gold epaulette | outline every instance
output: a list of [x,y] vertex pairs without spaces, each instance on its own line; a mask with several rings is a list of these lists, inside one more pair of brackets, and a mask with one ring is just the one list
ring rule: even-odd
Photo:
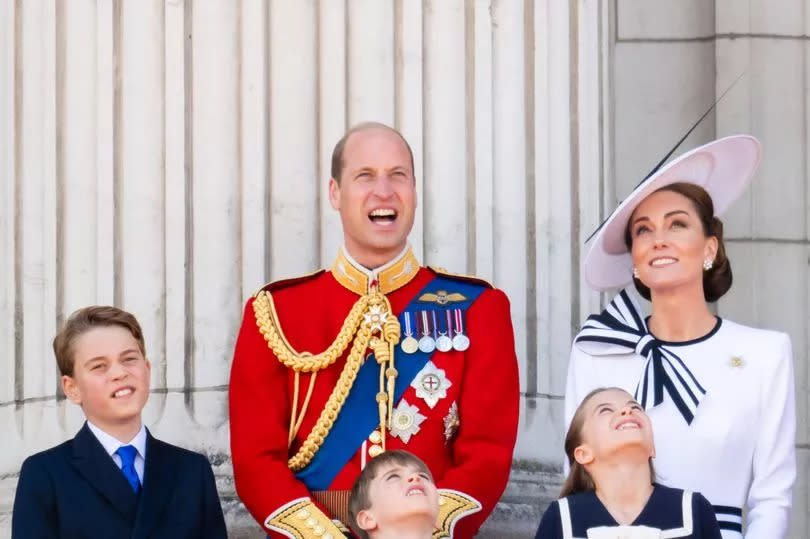
[[279,509],[267,517],[264,523],[265,527],[297,539],[336,539],[345,537],[345,531],[320,510],[309,498],[300,498]]
[[320,269],[313,272],[299,276],[274,281],[267,283],[257,290],[253,295],[254,297],[263,291],[272,292],[291,286],[314,279],[327,270],[323,269]]
[[461,492],[448,489],[439,489],[439,511],[437,527],[433,534],[433,539],[450,538],[453,536],[453,530],[458,520],[466,516],[477,512],[481,510],[482,506],[477,500]]
[[469,282],[483,286],[487,288],[495,288],[492,284],[485,280],[471,275],[459,274],[450,272],[444,268],[433,266],[428,266],[429,269],[440,276],[452,279]]

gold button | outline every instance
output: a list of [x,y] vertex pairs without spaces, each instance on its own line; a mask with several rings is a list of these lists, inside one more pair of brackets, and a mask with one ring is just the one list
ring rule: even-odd
[[297,515],[301,520],[306,519],[310,516],[309,512],[305,509],[303,509],[299,511]]
[[373,445],[368,450],[369,454],[372,458],[376,457],[383,453],[384,451],[380,445]]
[[313,529],[313,533],[317,536],[320,536],[324,534],[325,530],[324,526],[318,525]]
[[311,517],[307,519],[306,524],[308,527],[313,528],[316,526],[317,522],[313,517]]
[[335,538],[331,535],[332,534],[327,532],[323,535],[323,539],[333,539]]
[[369,441],[373,443],[374,444],[380,444],[382,441],[382,437],[379,431],[375,430],[376,431],[373,431],[369,437]]

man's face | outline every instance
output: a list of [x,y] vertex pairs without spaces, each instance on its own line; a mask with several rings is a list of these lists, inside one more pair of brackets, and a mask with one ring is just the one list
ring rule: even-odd
[[391,463],[381,467],[369,486],[370,508],[362,511],[358,514],[358,525],[368,531],[379,530],[392,530],[402,525],[406,525],[415,529],[421,527],[431,532],[437,521],[439,508],[439,498],[437,489],[430,474],[415,464],[401,464]]
[[126,328],[116,326],[94,328],[80,335],[73,344],[74,363],[73,376],[62,376],[63,389],[70,400],[81,406],[88,420],[106,432],[111,434],[140,426],[140,415],[148,397],[149,387],[150,363],[142,354],[138,342]]
[[403,250],[413,224],[416,205],[415,179],[411,164],[411,156],[406,146],[397,134],[384,128],[371,127],[352,134],[347,141],[343,153],[343,166],[340,184],[333,177],[329,184],[330,203],[340,214],[343,228],[345,245],[350,255],[361,264],[370,268],[381,266],[393,258]]

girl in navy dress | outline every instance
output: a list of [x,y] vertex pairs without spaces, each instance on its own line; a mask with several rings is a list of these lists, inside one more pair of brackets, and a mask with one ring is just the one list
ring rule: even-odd
[[553,502],[545,512],[536,535],[537,539],[655,539],[666,538],[720,539],[721,535],[712,505],[700,494],[655,484],[652,462],[655,452],[651,423],[643,409],[630,394],[620,388],[600,388],[589,393],[577,409],[566,436],[565,447],[570,469],[559,500]]

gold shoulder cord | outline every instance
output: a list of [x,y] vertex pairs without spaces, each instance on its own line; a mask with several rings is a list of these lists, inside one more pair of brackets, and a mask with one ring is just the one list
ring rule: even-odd
[[[293,471],[299,471],[308,465],[328,435],[356,379],[357,374],[364,361],[366,350],[371,348],[380,367],[380,390],[376,396],[380,417],[381,434],[390,427],[395,383],[397,372],[394,366],[394,347],[400,340],[400,326],[397,317],[393,314],[388,299],[376,289],[360,297],[349,312],[335,340],[325,351],[317,354],[295,351],[287,340],[280,326],[271,294],[261,290],[254,299],[253,306],[257,324],[269,347],[280,362],[295,371],[294,394],[288,442],[289,447],[297,434],[309,404],[317,372],[333,364],[352,343],[346,363],[334,388],[316,423],[298,452],[288,460],[288,467]],[[311,373],[308,391],[300,411],[298,409],[299,381],[301,372]]]

